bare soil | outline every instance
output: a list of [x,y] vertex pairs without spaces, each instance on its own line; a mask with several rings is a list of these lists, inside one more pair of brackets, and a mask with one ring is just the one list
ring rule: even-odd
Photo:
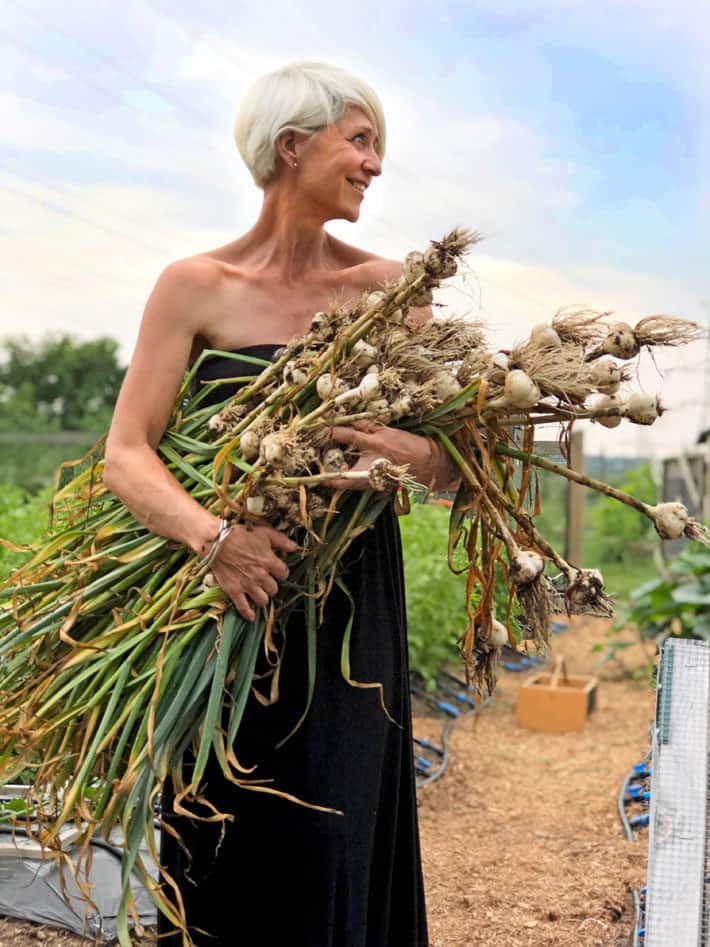
[[[599,658],[590,648],[602,640],[609,623],[599,619],[575,619],[567,632],[552,637],[554,654],[564,655],[569,673],[597,673],[600,679],[596,708],[583,731],[561,734],[542,734],[524,730],[515,719],[516,690],[527,675],[502,672],[494,700],[480,713],[457,722],[451,734],[449,766],[444,777],[420,790],[420,821],[431,947],[619,947],[630,943],[633,920],[630,888],[644,885],[647,852],[645,832],[632,843],[625,840],[617,815],[616,799],[625,774],[647,751],[655,697],[647,679],[631,679],[617,663],[594,670]],[[87,941],[67,932],[0,918],[0,947],[85,947]],[[434,717],[424,715],[415,719],[415,730],[419,736],[438,736],[442,724]],[[652,657],[638,645],[623,652],[628,670],[642,668]],[[136,947],[155,947],[155,940],[148,936]]]
[[[420,818],[431,947],[587,947],[629,945],[634,921],[629,887],[640,888],[645,882],[647,840],[645,831],[631,843],[625,839],[617,814],[617,796],[626,773],[648,750],[655,695],[647,680],[630,680],[618,665],[608,664],[595,672],[600,679],[596,709],[582,731],[559,734],[529,732],[517,723],[515,713],[516,692],[525,674],[502,673],[493,702],[478,715],[462,720],[452,730],[450,767],[443,778],[420,791]],[[554,654],[564,655],[569,673],[593,673],[600,656],[590,649],[603,638],[609,623],[598,619],[575,619],[569,630],[553,637]],[[628,668],[642,668],[652,656],[638,645],[623,652]],[[420,730],[432,722],[418,721]]]

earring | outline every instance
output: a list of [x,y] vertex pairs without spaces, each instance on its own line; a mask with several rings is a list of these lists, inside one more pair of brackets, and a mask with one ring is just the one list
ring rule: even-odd
[[295,169],[297,166],[297,160],[294,160],[292,166]]

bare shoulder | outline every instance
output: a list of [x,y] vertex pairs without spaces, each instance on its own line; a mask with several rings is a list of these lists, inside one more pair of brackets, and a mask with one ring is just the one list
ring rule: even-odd
[[178,260],[168,265],[159,276],[156,286],[164,292],[182,294],[186,292],[193,294],[200,294],[212,291],[221,284],[224,274],[224,265],[219,261],[206,255],[199,254],[194,256]]
[[376,257],[361,264],[360,268],[363,280],[369,285],[374,286],[378,286],[390,283],[397,280],[401,277],[403,269],[403,264],[399,261]]
[[331,237],[331,245],[344,268],[349,271],[353,283],[361,290],[378,288],[382,285],[397,279],[402,275],[402,262],[385,258],[335,239]]
[[214,300],[219,293],[224,280],[224,265],[203,254],[171,262],[160,274],[149,298],[144,313],[144,324],[169,324],[173,332],[182,329],[194,335],[199,334]]

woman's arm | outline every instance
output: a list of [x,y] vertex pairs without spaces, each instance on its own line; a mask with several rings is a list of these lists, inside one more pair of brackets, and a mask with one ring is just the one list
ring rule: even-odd
[[[399,465],[407,465],[412,478],[430,490],[456,490],[460,481],[460,474],[447,453],[431,438],[384,426],[373,421],[359,421],[348,427],[333,427],[331,434],[333,440],[344,445],[352,445],[359,453],[359,458],[351,470],[367,470],[375,459],[384,457]],[[334,478],[329,484],[333,489],[369,489],[366,481],[352,481]]]
[[[220,270],[208,261],[188,260],[170,265],[161,276],[147,304],[135,351],[118,398],[106,445],[104,475],[105,485],[121,499],[136,519],[152,531],[183,544],[196,553],[204,556],[219,533],[220,520],[187,494],[158,457],[156,449],[166,427],[193,346],[219,288]],[[213,574],[245,619],[254,618],[253,605],[265,605],[278,589],[277,582],[288,576],[288,570],[275,551],[288,552],[296,548],[293,541],[266,526],[253,529],[234,525],[212,566]]]
[[197,552],[218,533],[219,520],[191,498],[172,476],[157,456],[156,449],[168,422],[175,398],[190,357],[194,338],[198,333],[205,307],[218,275],[209,264],[187,259],[171,265],[161,275],[147,303],[135,350],[118,398],[106,445],[104,481],[108,488],[118,495],[135,517],[152,531],[180,542]]

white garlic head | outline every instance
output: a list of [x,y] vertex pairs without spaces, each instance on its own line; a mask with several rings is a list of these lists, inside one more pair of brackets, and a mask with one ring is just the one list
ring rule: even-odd
[[670,540],[679,538],[683,535],[689,519],[688,509],[681,503],[677,502],[665,502],[649,509],[657,532],[662,539]]
[[244,460],[249,461],[256,459],[259,453],[260,445],[259,437],[255,431],[251,430],[246,430],[240,435],[239,442],[239,447]]
[[639,353],[640,348],[633,330],[627,323],[620,322],[610,326],[608,332],[607,336],[602,345],[603,351],[611,355],[621,359],[629,359],[634,357]]
[[561,348],[561,340],[556,330],[550,325],[546,323],[539,323],[532,328],[530,336],[530,341],[540,348]]
[[521,409],[527,409],[532,407],[537,403],[541,396],[540,390],[536,383],[523,371],[519,369],[513,369],[507,373],[504,386],[505,390],[506,402],[513,407]]

